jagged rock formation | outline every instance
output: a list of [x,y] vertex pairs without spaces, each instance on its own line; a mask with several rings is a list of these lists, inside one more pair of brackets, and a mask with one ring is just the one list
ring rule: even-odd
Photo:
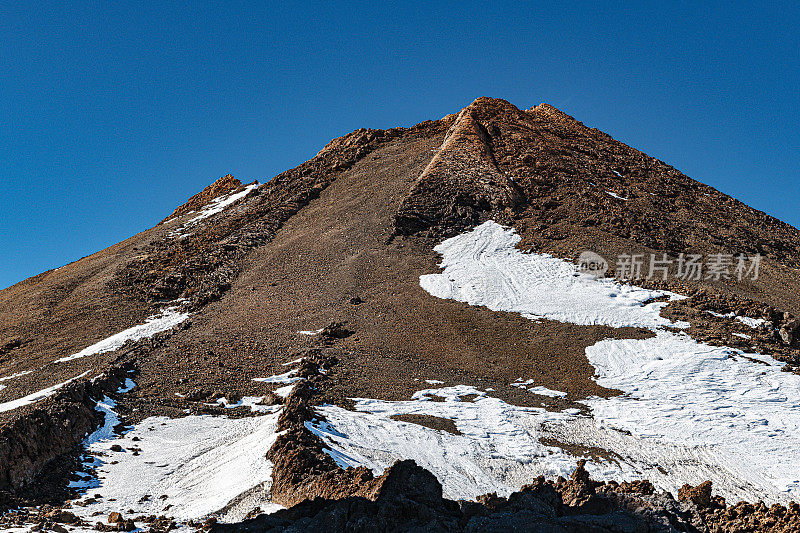
[[242,183],[230,174],[227,174],[205,188],[200,192],[194,195],[185,203],[175,209],[172,214],[161,222],[162,224],[176,218],[201,209],[214,199],[242,188]]

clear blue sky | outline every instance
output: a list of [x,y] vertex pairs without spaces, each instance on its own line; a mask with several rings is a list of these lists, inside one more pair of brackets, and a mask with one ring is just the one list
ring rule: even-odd
[[0,8],[0,167],[3,173],[0,216],[0,288],[87,255],[149,227],[216,178],[230,172],[243,181],[262,181],[313,156],[328,140],[360,127],[382,128],[412,124],[459,110],[480,95],[503,97],[523,109],[544,101],[769,214],[800,227],[800,11],[797,2],[772,3],[769,7],[741,2],[631,3],[570,2],[567,8],[535,3],[399,2],[388,5],[371,2],[289,4],[158,2],[146,7],[131,2],[69,2],[50,8],[36,2],[4,2]]

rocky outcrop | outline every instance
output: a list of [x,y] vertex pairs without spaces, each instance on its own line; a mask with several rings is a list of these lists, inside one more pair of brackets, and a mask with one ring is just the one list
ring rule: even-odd
[[783,323],[778,331],[778,334],[783,343],[789,346],[800,346],[800,318],[792,318],[791,316],[787,316],[784,323]]
[[206,187],[200,192],[191,197],[187,202],[175,209],[171,215],[159,223],[162,224],[172,219],[189,213],[193,211],[199,211],[210,202],[214,199],[236,190],[242,186],[241,182],[230,174],[220,178],[210,185]]
[[665,163],[640,152],[544,103],[524,111],[503,100],[481,97],[457,114],[443,144],[403,201],[395,215],[395,232],[399,235],[420,234],[443,238],[492,218],[498,222],[529,230],[539,241],[562,240],[588,232],[599,232],[677,257],[681,253],[759,254],[795,266],[800,264],[800,234],[797,229],[694,180]]
[[487,115],[523,115],[521,111],[503,100],[479,99],[458,114],[438,152],[412,187],[408,195],[403,201],[395,217],[394,224],[397,235],[408,235],[426,231],[438,236],[449,236],[482,222],[490,217],[499,222],[511,223],[513,209],[523,204],[523,197],[520,190],[506,173],[498,167],[493,148],[492,135],[498,135],[499,131]]
[[105,372],[98,379],[78,381],[66,385],[56,394],[38,403],[34,409],[0,426],[0,491],[14,491],[30,485],[42,471],[49,462],[75,449],[87,435],[103,422],[103,415],[95,409],[96,402],[105,393],[117,389],[126,377],[126,369],[120,366]]
[[[647,532],[704,531],[700,516],[691,505],[681,503],[664,494],[655,495],[638,492],[624,493],[619,486],[590,481],[580,465],[570,480],[548,482],[541,478],[505,499],[489,494],[473,502],[448,500],[442,496],[442,486],[432,474],[411,461],[398,461],[381,476],[368,481],[369,490],[340,499],[318,498],[300,503],[286,510],[229,525],[215,524],[211,530],[220,532],[307,531],[508,531],[566,532]],[[581,494],[578,503],[573,499],[576,494]]]

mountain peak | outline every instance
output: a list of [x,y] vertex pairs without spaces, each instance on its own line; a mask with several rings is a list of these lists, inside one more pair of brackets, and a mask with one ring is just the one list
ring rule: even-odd
[[[515,514],[536,526],[557,517],[555,528],[583,530],[595,518],[603,529],[650,496],[654,506],[676,503],[655,490],[676,493],[695,524],[722,514],[722,498],[783,503],[800,496],[796,479],[800,416],[800,323],[800,232],[543,103],[523,110],[502,99],[481,97],[451,115],[407,128],[360,129],[329,142],[315,157],[259,186],[225,175],[189,199],[161,224],[93,255],[0,292],[0,530],[17,520],[6,508],[24,506],[33,487],[57,502],[70,480],[97,495],[68,507],[79,518],[162,515],[183,525],[213,517],[233,523],[280,504],[294,509],[215,531],[248,531],[320,515],[320,501],[337,509],[401,509],[398,524],[408,524],[407,501],[423,504],[426,525],[434,508],[445,519],[483,531]],[[573,260],[587,255],[604,268],[601,279],[581,272]],[[647,507],[647,516],[629,515],[643,525],[652,515],[684,520],[672,508]],[[516,504],[529,500],[539,510],[547,499],[546,516],[532,518]],[[762,505],[759,512],[788,517],[795,531],[800,515]],[[599,472],[607,479],[653,479],[626,484],[594,482],[588,476]],[[64,460],[77,450],[85,452],[80,471]]]

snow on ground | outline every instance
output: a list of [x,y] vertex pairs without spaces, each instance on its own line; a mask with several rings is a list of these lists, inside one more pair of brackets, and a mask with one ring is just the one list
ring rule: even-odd
[[668,302],[647,302],[658,297],[667,296],[672,300],[683,298],[671,292],[649,290],[622,284],[610,279],[595,279],[590,275],[578,272],[577,266],[545,254],[524,254],[514,246],[522,239],[515,233],[489,220],[470,232],[446,240],[433,249],[442,255],[442,273],[420,276],[421,287],[434,296],[487,307],[491,310],[517,312],[530,319],[544,318],[581,325],[606,325],[614,327],[633,326],[653,329],[668,326],[689,326],[686,324],[673,324],[658,313]]
[[742,316],[735,316],[735,320],[739,321],[753,329],[757,329],[767,322],[765,319],[755,319],[750,317]]
[[4,412],[19,408],[20,407],[31,404],[54,394],[62,387],[75,380],[85,376],[90,372],[86,370],[86,372],[63,382],[41,390],[18,399],[2,403],[0,403],[0,412]]
[[[781,364],[765,355],[703,345],[678,330],[688,324],[674,324],[658,315],[665,303],[648,303],[652,298],[666,294],[672,301],[682,296],[639,288],[579,274],[575,266],[545,254],[525,254],[514,247],[521,239],[512,231],[490,221],[467,233],[445,241],[434,249],[442,255],[442,273],[421,276],[420,285],[432,295],[519,314],[532,319],[546,318],[579,324],[650,327],[656,334],[652,339],[603,340],[585,350],[600,385],[624,392],[611,399],[591,398],[584,402],[593,410],[589,418],[572,409],[556,412],[512,406],[465,385],[419,391],[404,403],[355,398],[357,413],[326,405],[318,410],[327,421],[308,424],[326,442],[339,465],[366,465],[378,473],[399,458],[412,458],[438,475],[449,497],[471,498],[485,492],[508,493],[539,474],[562,475],[574,469],[575,458],[559,448],[542,445],[541,438],[579,447],[573,449],[579,457],[591,447],[607,451],[609,457],[589,463],[589,472],[598,479],[649,478],[657,487],[674,492],[683,484],[712,480],[717,493],[729,499],[786,503],[800,494],[800,376],[781,371]],[[391,419],[401,414],[425,414],[453,420],[461,436]],[[465,394],[479,394],[472,402],[459,401]],[[527,387],[535,382],[519,380],[518,384]],[[435,396],[445,401],[426,401]]]
[[532,379],[524,381],[520,379],[510,385],[522,388],[532,393],[552,397],[566,397],[567,393],[565,392],[553,390],[543,386],[528,387],[536,381]]
[[640,340],[605,340],[587,348],[587,357],[597,371],[596,380],[601,385],[626,391],[626,395],[608,400],[594,399],[588,401],[598,422],[644,437],[664,442],[712,447],[724,465],[737,468],[741,478],[758,488],[765,500],[782,500],[790,495],[796,499],[800,496],[800,456],[795,451],[800,448],[800,376],[781,371],[782,364],[766,356],[698,343],[685,334],[660,331],[655,338]]
[[117,350],[130,340],[135,341],[153,336],[157,333],[168,330],[179,324],[188,318],[190,314],[181,312],[175,307],[165,308],[160,314],[148,317],[144,324],[134,326],[100,341],[74,354],[59,359],[54,362],[58,363],[68,361],[91,355]]
[[[240,407],[249,407],[252,412],[276,412],[281,406],[263,405],[261,403],[265,398],[265,396],[246,396],[235,402],[231,402],[226,398],[224,397],[217,400],[217,404],[227,409],[230,409]],[[290,388],[294,386],[291,384]]]
[[259,187],[261,185],[257,182],[243,188],[241,191],[234,193],[230,193],[214,199],[196,216],[189,220],[187,224],[198,222],[222,211],[227,207],[242,198],[243,198],[253,190]]
[[[226,208],[247,195],[261,185],[257,182],[244,187],[241,191],[227,194],[216,198],[210,201],[197,215],[190,219],[180,227],[173,230],[168,234],[168,237],[181,240],[189,236],[185,231],[196,225],[201,221],[223,211]],[[193,210],[187,214],[195,213]]]
[[624,197],[623,197],[615,193],[610,191],[606,191],[607,194],[615,198],[621,200],[626,201],[629,199]]
[[9,376],[1,377],[0,378],[0,382],[2,382],[17,378],[31,373],[32,371],[28,370],[30,371],[25,371],[16,373]]
[[280,387],[274,390],[275,394],[283,398],[287,398],[294,388],[296,384],[292,384],[281,387]]
[[707,313],[718,318],[732,318],[744,324],[753,329],[757,329],[767,322],[765,319],[757,319],[749,317],[736,315],[733,311],[726,314],[724,314],[708,310]]
[[[365,465],[378,474],[399,458],[413,458],[417,463],[433,472],[442,483],[446,497],[458,499],[472,499],[487,492],[509,493],[542,474],[550,476],[566,475],[574,469],[576,460],[557,448],[547,447],[539,442],[541,424],[546,421],[559,421],[569,416],[558,413],[548,413],[545,409],[515,407],[471,387],[461,386],[419,391],[411,401],[390,402],[370,399],[355,399],[356,413],[329,404],[317,410],[326,420],[306,424],[308,428],[323,439],[329,447],[328,452],[341,467]],[[431,415],[454,420],[461,436],[391,419],[390,416],[403,414]],[[468,394],[478,395],[473,401],[460,401],[461,397]],[[429,401],[433,395],[445,401]],[[593,465],[598,473],[601,467]]]
[[11,376],[0,377],[0,390],[3,390],[7,386],[2,384],[2,382],[17,378],[31,373],[33,371],[22,371],[24,372],[20,372],[10,375]]
[[253,378],[252,380],[257,382],[272,383],[292,384],[303,379],[300,377],[295,375],[299,371],[296,369],[294,369],[282,374],[276,375],[271,376],[263,378]]
[[[73,506],[73,512],[92,522],[94,513],[104,516],[113,511],[121,511],[126,515],[165,515],[185,520],[201,518],[218,511],[224,520],[240,520],[257,505],[266,511],[275,511],[279,506],[268,503],[272,464],[264,456],[277,438],[276,427],[278,413],[238,419],[209,416],[189,416],[178,419],[151,417],[136,425],[122,437],[114,436],[112,427],[118,421],[113,412],[113,402],[105,398],[97,407],[108,413],[105,426],[86,439],[87,450],[95,455],[94,463],[88,463],[81,482],[73,482],[73,486],[85,488],[87,496],[101,495],[100,501],[83,506]],[[112,445],[120,445],[125,451],[111,452]]]
[[[341,467],[365,466],[379,474],[398,459],[409,458],[433,472],[442,483],[445,496],[454,499],[471,499],[489,492],[507,495],[541,475],[551,478],[570,475],[579,457],[589,458],[580,447],[573,456],[560,447],[542,444],[541,439],[549,438],[562,443],[607,449],[609,457],[589,461],[587,469],[595,479],[614,480],[649,479],[661,488],[675,493],[684,482],[697,484],[710,478],[723,495],[738,494],[752,498],[760,493],[735,471],[719,465],[719,458],[708,446],[686,446],[637,437],[603,425],[573,409],[553,413],[544,409],[513,406],[472,387],[459,386],[421,391],[414,400],[393,402],[370,399],[355,399],[356,413],[329,404],[317,410],[323,419],[305,425],[328,445],[327,451]],[[403,414],[428,415],[453,420],[461,435],[457,435],[394,419],[390,416]],[[472,402],[461,399],[467,395],[476,395]],[[429,401],[434,395],[445,401]]]

